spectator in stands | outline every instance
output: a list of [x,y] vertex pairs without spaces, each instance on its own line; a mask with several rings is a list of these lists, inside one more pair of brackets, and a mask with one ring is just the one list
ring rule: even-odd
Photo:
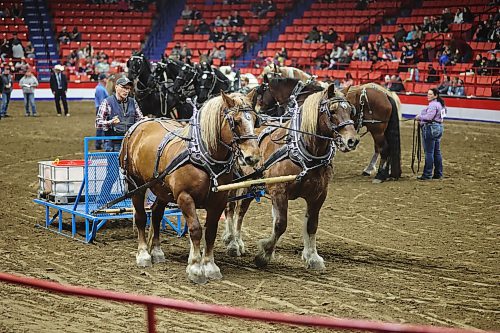
[[455,77],[452,82],[448,89],[447,94],[447,95],[454,96],[465,96],[465,91],[463,85],[463,81],[457,77]]
[[414,56],[415,54],[413,50],[414,49],[410,50],[411,45],[407,45],[409,46],[403,46],[401,51],[401,63],[406,65],[413,64]]
[[441,19],[444,23],[447,26],[452,23],[453,23],[454,17],[451,13],[449,9],[450,8],[444,8],[442,12]]
[[13,36],[9,41],[12,48],[14,45],[21,44],[22,46],[22,43],[20,39],[19,40],[17,32],[13,32]]
[[78,31],[78,27],[76,26],[75,25],[71,33],[70,34],[70,40],[73,41],[77,42],[81,42],[82,36],[80,32]]
[[21,59],[25,57],[24,49],[22,45],[23,44],[17,43],[19,44],[14,44],[12,47],[12,57],[17,59]]
[[64,110],[64,115],[68,117],[70,116],[67,102],[66,95],[68,87],[67,77],[64,73],[64,66],[57,64],[54,68],[50,78],[50,88],[54,96],[55,104],[56,106],[57,116],[61,116],[61,109],[60,102],[62,101],[63,106]]
[[425,81],[427,83],[434,83],[439,81],[439,77],[437,74],[437,70],[434,68],[432,63],[430,64],[428,64],[428,75]]
[[236,9],[232,14],[229,19],[229,25],[232,26],[242,27],[244,24],[244,19],[239,13]]
[[23,16],[23,12],[22,7],[19,6],[19,3],[15,2],[11,10],[11,16],[15,18],[22,18]]
[[104,57],[99,57],[95,66],[95,70],[97,75],[101,73],[103,73],[107,74],[109,71],[110,66],[109,65]]
[[227,34],[226,41],[231,42],[237,42],[240,35],[239,30],[238,32],[238,27],[234,26],[230,29],[232,30]]
[[463,8],[463,22],[466,23],[473,23],[474,21],[474,15],[471,11],[469,7],[468,8],[467,6]]
[[238,40],[236,41],[243,42],[245,48],[246,46],[250,40],[250,35],[247,31],[245,27],[244,26],[241,30],[241,32],[238,37]]
[[428,16],[426,16],[423,18],[423,22],[421,28],[421,29],[424,33],[428,32],[432,32],[432,27],[431,22]]
[[363,10],[367,9],[369,2],[369,0],[358,0],[355,7],[356,10]]
[[227,27],[224,26],[222,29],[221,34],[221,41],[225,41],[227,40],[229,36],[229,32],[227,28]]
[[482,72],[482,67],[485,66],[485,62],[488,60],[481,55],[482,54],[477,54],[473,62],[473,63],[472,67],[477,75],[484,75]]
[[226,59],[227,54],[226,53],[225,46],[224,45],[220,45],[218,49],[214,53],[212,57],[220,60],[225,61]]
[[463,63],[467,63],[471,61],[472,59],[473,52],[472,48],[465,40],[457,39],[453,39],[451,42],[450,49],[452,54],[454,54],[456,49],[457,50],[459,51],[458,62]]
[[455,65],[461,62],[462,56],[460,53],[460,52],[457,48],[454,53],[452,55],[450,59],[450,63],[451,65]]
[[448,49],[446,47],[440,55],[438,52],[437,56],[439,56],[439,64],[442,66],[447,66],[450,62],[450,53]]
[[486,64],[488,71],[489,75],[495,76],[498,75],[499,71],[498,69],[500,68],[499,59],[496,58],[496,54],[494,53],[490,53],[489,58]]
[[389,49],[384,48],[382,51],[382,60],[392,61],[396,60],[395,56],[392,51],[393,50]]
[[2,18],[2,19],[7,17],[11,14],[9,13],[7,8],[0,8],[0,18]]
[[456,13],[454,17],[453,23],[458,24],[460,24],[464,22],[463,17],[463,12],[461,8],[459,7],[456,12]]
[[185,5],[184,9],[182,10],[181,15],[182,19],[191,19],[192,17],[193,12],[188,5]]
[[400,77],[396,75],[392,75],[391,78],[391,84],[389,88],[390,91],[399,92],[401,92],[405,90],[404,86]]
[[[107,78],[106,74],[102,73],[98,75],[98,83],[95,89],[95,102],[96,118],[99,108],[99,107],[103,101],[105,99],[109,96],[107,90],[106,91]],[[96,140],[95,143],[95,149],[98,150],[102,149],[103,144],[103,140]],[[96,136],[102,137],[104,134],[102,128],[96,128]]]
[[332,28],[329,28],[328,33],[323,37],[324,41],[324,42],[331,43],[335,43],[338,39],[338,35],[336,31]]
[[187,45],[187,43],[184,43],[181,49],[179,54],[180,56],[180,60],[187,62],[192,58],[192,51]]
[[408,32],[406,37],[405,40],[406,41],[412,41],[417,38],[415,37],[416,31],[416,25],[412,25],[412,29]]
[[70,35],[68,31],[66,26],[63,26],[62,30],[59,33],[57,37],[57,38],[60,43],[62,43],[66,44],[70,42]]
[[182,32],[184,34],[194,34],[196,30],[195,26],[193,25],[192,18],[191,20],[190,18],[184,26]]
[[386,74],[384,78],[384,82],[383,86],[388,89],[390,88],[391,84],[391,79],[390,75]]
[[351,87],[354,83],[354,81],[351,73],[349,72],[348,71],[345,75],[345,76],[340,85],[340,86],[342,89]]
[[[37,114],[35,100],[35,94],[34,96],[35,88],[39,85],[37,78],[33,74],[30,68],[27,68],[26,72],[19,82],[22,89],[24,98],[25,114],[26,117],[32,116],[37,117]],[[30,105],[31,107],[31,115],[30,112]]]
[[31,42],[32,41],[28,41],[24,50],[25,54],[25,57],[30,59],[34,59],[35,57],[35,50]]
[[283,66],[285,60],[288,59],[288,52],[286,48],[284,47],[282,47],[277,53],[277,59],[281,66]]
[[2,101],[0,111],[0,118],[5,117],[9,117],[8,113],[7,113],[10,100],[11,93],[13,89],[13,78],[11,74],[10,73],[10,69],[7,65],[3,70],[3,74],[1,76],[1,82],[0,82],[2,97]]
[[429,102],[428,107],[421,111],[420,114],[414,118],[419,121],[422,129],[422,138],[425,154],[425,163],[423,173],[417,179],[422,181],[434,179],[443,179],[443,169],[441,152],[440,147],[440,143],[443,132],[443,119],[446,113],[446,110],[444,101],[439,95],[439,91],[433,88],[428,91],[427,98]]
[[195,8],[193,8],[192,15],[191,14],[191,19],[198,20],[202,19],[202,15],[201,11],[200,11]]
[[29,66],[24,58],[22,58],[21,61],[15,63],[14,67],[16,72],[19,73],[25,73],[29,67]]
[[217,15],[213,23],[213,24],[215,27],[219,27],[223,26],[223,20],[222,20],[220,15]]
[[228,16],[228,17],[222,20],[222,25],[223,27],[227,27],[230,26],[230,21],[231,15]]
[[319,32],[317,26],[314,26],[310,32],[309,33],[305,40],[306,43],[314,43],[319,42],[320,37]]
[[255,17],[259,17],[261,12],[264,10],[265,6],[265,1],[263,0],[261,0],[257,3],[252,4],[251,9],[250,9],[252,13],[253,13]]
[[336,47],[332,48],[332,50],[330,54],[330,58],[337,62],[338,62],[344,51],[344,50],[340,44],[339,43]]
[[265,60],[266,58],[263,50],[259,50],[256,57],[254,64],[255,69],[256,68],[259,68],[264,67],[266,62]]
[[83,56],[86,57],[92,57],[94,54],[94,49],[89,41],[85,47],[84,47],[82,51],[83,51]]
[[400,24],[399,27],[399,29],[394,35],[395,42],[398,43],[403,41],[407,35],[407,33],[402,24]]
[[495,26],[492,28],[488,34],[488,41],[492,42],[496,42],[498,43],[500,39],[500,20],[499,20],[495,22]]
[[199,24],[196,30],[197,33],[204,34],[210,34],[211,30],[209,24],[205,22],[206,21],[202,19]]
[[3,61],[7,60],[5,59],[11,57],[12,53],[12,51],[10,43],[7,39],[8,38],[3,38],[2,42],[0,44],[0,57],[2,61]]
[[489,26],[488,22],[486,20],[481,22],[480,22],[477,27],[473,38],[474,41],[484,42],[488,40]]
[[214,27],[210,34],[209,39],[210,41],[214,42],[218,42],[222,40],[222,35],[220,31],[219,33],[219,29],[218,27]]
[[443,78],[440,84],[437,88],[440,94],[445,94],[447,93],[449,88],[451,85],[451,81],[449,76],[447,75],[443,75]]

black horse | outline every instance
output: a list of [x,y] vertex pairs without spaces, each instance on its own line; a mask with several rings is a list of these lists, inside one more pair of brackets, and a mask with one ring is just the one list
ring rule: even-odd
[[128,78],[134,82],[134,95],[143,113],[149,115],[156,117],[163,117],[172,116],[169,111],[174,107],[169,107],[167,100],[162,93],[157,81],[154,76],[151,68],[151,64],[142,52],[135,52],[127,62],[128,72]]
[[218,69],[212,67],[209,63],[203,62],[198,68],[198,74],[194,82],[195,83],[195,87],[198,86],[197,93],[199,103],[203,103],[207,100],[213,97],[220,95],[221,91],[229,92],[231,87],[231,83],[229,79]]

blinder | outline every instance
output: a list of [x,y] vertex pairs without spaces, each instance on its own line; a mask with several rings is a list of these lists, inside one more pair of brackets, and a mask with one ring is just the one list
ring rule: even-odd
[[333,97],[335,98],[326,99],[320,102],[320,113],[326,113],[328,118],[331,125],[330,127],[332,131],[338,134],[340,130],[349,125],[354,125],[354,121],[351,119],[341,122],[335,125],[331,120],[332,114],[329,107],[332,103],[338,103],[340,108],[341,107],[344,109],[348,109],[350,105],[351,111],[351,115],[353,111],[353,107],[345,98],[339,97]]

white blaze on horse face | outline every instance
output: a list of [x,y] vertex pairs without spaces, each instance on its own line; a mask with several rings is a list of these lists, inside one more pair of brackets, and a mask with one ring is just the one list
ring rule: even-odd
[[[245,165],[253,166],[260,160],[260,156],[258,144],[256,139],[246,139],[240,144],[242,164]],[[255,126],[254,128],[255,121],[249,112],[244,112],[241,118],[240,136],[255,136]]]

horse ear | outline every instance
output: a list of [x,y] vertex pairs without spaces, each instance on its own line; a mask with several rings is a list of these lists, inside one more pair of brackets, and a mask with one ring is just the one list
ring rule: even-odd
[[235,103],[233,99],[221,89],[221,94],[224,104],[229,108],[231,108],[235,106]]
[[256,93],[256,89],[255,88],[251,90],[247,95],[248,99],[251,101],[253,101],[253,99]]
[[333,83],[331,84],[327,87],[327,97],[328,99],[332,98],[336,96],[335,90],[335,86]]

